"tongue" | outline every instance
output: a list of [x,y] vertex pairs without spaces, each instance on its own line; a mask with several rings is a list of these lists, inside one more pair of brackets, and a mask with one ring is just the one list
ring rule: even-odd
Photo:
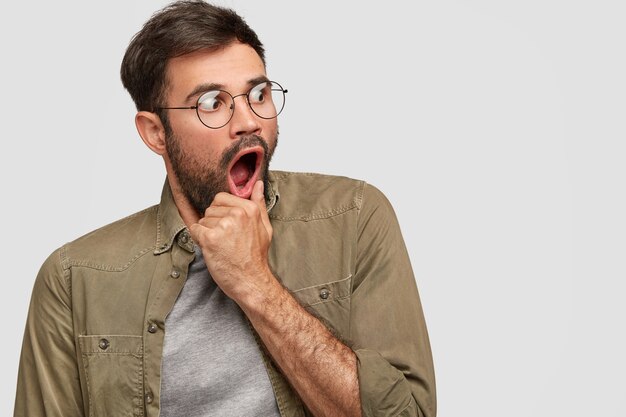
[[230,174],[236,186],[241,186],[245,185],[251,175],[249,168],[245,163],[240,160],[235,163],[230,172]]

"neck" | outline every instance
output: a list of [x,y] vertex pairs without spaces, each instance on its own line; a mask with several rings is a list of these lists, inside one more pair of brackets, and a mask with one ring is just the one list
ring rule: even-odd
[[180,216],[187,227],[189,229],[191,225],[196,223],[200,220],[200,216],[184,194],[180,186],[176,177],[170,172],[168,175],[168,180],[172,193],[173,198]]

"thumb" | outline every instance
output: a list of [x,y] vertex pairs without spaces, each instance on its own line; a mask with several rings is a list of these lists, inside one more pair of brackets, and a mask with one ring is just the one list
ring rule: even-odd
[[264,186],[264,184],[262,180],[258,180],[255,184],[252,191],[250,200],[256,203],[261,207],[259,208],[261,208],[265,209]]
[[262,180],[258,180],[255,184],[251,196],[251,201],[257,204],[260,210],[261,215],[261,219],[265,227],[269,234],[271,240],[272,231],[272,227],[269,218],[265,201],[264,190],[264,183]]

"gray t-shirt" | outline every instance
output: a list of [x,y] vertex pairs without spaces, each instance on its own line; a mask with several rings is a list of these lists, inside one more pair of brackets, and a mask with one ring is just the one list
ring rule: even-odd
[[161,394],[161,417],[252,416],[280,416],[269,378],[262,359],[260,351],[243,313],[235,302],[226,296],[209,275],[200,248],[195,246],[196,257],[190,266],[187,281],[172,310],[166,320],[162,367]]

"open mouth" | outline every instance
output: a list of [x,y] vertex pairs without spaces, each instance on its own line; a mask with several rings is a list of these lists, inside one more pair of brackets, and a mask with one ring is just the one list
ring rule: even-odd
[[264,152],[262,147],[245,148],[234,157],[228,169],[228,184],[230,193],[242,198],[249,199],[251,195],[254,185],[259,178],[262,161]]

